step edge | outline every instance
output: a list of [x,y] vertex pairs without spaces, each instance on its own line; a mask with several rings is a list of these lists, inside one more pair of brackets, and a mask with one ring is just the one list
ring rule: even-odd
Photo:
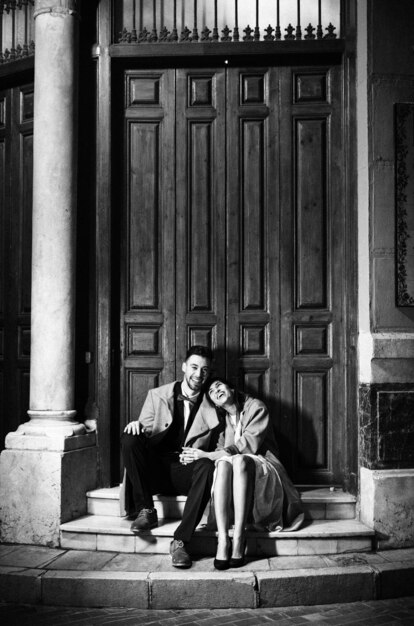
[[[331,493],[327,491],[325,494],[309,494],[307,497],[306,493],[301,493],[301,499],[303,503],[308,504],[353,504],[357,502],[356,496],[344,493],[344,494]],[[92,500],[107,500],[111,502],[119,500],[119,493],[109,493],[105,489],[86,492],[86,497]],[[186,496],[165,496],[158,494],[154,496],[154,502],[186,502]]]
[[[86,534],[105,535],[122,535],[146,537],[146,536],[159,537],[168,537],[173,535],[174,529],[178,522],[174,519],[160,519],[161,524],[155,529],[135,535],[128,527],[118,527],[112,524],[114,518],[107,516],[88,515],[81,518],[64,523],[60,525],[61,532]],[[328,539],[333,537],[366,536],[375,536],[375,531],[358,520],[321,520],[331,526],[337,523],[342,525],[342,528],[337,530],[334,529],[324,533],[323,529],[318,530],[322,524],[308,524],[309,529],[305,527],[297,531],[275,531],[271,532],[253,531],[247,531],[246,536],[250,538],[277,540],[278,539],[305,539],[311,537],[317,537],[323,539]],[[214,530],[205,529],[201,527],[196,529],[195,536],[216,537],[218,533]],[[91,527],[87,522],[92,518],[102,518],[102,526],[97,526]],[[344,524],[349,521],[358,527],[349,529],[343,528]],[[174,525],[170,528],[164,528],[170,524]],[[109,525],[105,526],[104,521]],[[230,530],[230,536],[233,530]]]

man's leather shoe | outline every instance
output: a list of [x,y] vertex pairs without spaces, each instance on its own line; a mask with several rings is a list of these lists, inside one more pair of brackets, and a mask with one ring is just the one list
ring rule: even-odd
[[158,526],[158,520],[157,513],[156,509],[147,509],[143,508],[138,514],[135,520],[132,524],[130,528],[132,532],[137,533],[143,532],[149,530]]
[[184,542],[180,540],[173,540],[170,545],[170,554],[172,558],[172,564],[174,567],[187,568],[191,567],[192,561],[190,557],[185,548]]

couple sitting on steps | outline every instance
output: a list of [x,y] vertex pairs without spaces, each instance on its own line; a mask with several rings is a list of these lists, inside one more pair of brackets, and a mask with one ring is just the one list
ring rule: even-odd
[[[304,516],[299,494],[277,457],[277,448],[266,405],[260,400],[238,392],[221,377],[210,378],[212,355],[210,348],[202,346],[193,346],[188,351],[182,366],[183,380],[164,385],[149,391],[138,420],[130,422],[126,427],[122,439],[122,450],[126,473],[126,508],[128,515],[135,518],[131,526],[133,533],[148,531],[158,525],[157,513],[154,507],[153,494],[186,495],[187,499],[181,521],[176,529],[170,547],[172,563],[175,567],[188,568],[192,563],[188,550],[188,545],[210,499],[213,499],[213,510],[218,533],[217,551],[214,566],[218,569],[243,566],[246,546],[245,534],[247,525],[258,530],[295,530],[301,525]],[[229,529],[233,524],[233,539],[229,539]]]

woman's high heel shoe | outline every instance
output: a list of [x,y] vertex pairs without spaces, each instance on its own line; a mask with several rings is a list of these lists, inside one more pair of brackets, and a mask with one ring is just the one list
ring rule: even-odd
[[242,567],[245,563],[245,556],[247,543],[245,539],[242,545],[243,545],[242,552],[242,556],[240,557],[231,557],[229,563],[229,567],[231,568],[235,568]]
[[225,570],[229,568],[230,566],[230,559],[229,557],[231,549],[231,542],[229,538],[227,540],[227,559],[219,559],[215,558],[214,561],[214,565],[215,569],[220,570]]

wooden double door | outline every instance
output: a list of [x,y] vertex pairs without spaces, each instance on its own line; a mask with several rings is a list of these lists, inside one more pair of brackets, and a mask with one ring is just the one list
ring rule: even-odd
[[120,319],[120,386],[121,428],[131,419],[136,419],[149,388],[180,378],[183,358],[189,344],[211,345],[217,355],[213,369],[269,403],[282,459],[298,484],[342,482],[346,471],[345,358],[346,348],[344,234],[341,127],[341,67],[232,67],[228,62],[221,67],[190,69],[129,70],[124,72],[124,181],[125,195],[122,215]]

